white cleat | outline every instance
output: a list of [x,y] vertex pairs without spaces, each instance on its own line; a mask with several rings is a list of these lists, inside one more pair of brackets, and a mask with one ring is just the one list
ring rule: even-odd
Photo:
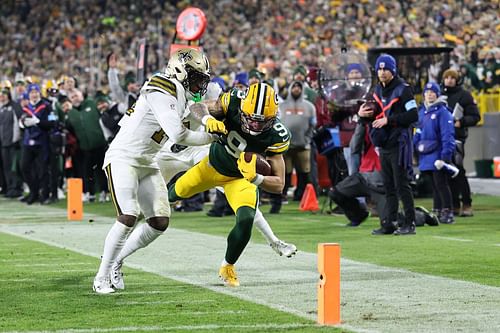
[[115,262],[112,267],[110,273],[110,278],[111,284],[113,288],[122,290],[125,289],[124,284],[123,274],[121,270],[122,265],[121,263],[117,263]]
[[112,287],[110,279],[107,277],[103,277],[99,278],[97,276],[94,280],[93,285],[93,291],[99,294],[107,294],[114,293],[115,291]]
[[270,244],[271,248],[278,254],[281,256],[284,256],[289,258],[296,254],[297,250],[297,247],[293,244],[289,244],[279,240],[276,241]]

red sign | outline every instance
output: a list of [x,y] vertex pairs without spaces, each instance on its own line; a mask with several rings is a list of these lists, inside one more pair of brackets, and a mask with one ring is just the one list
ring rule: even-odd
[[201,9],[194,7],[189,7],[184,10],[178,17],[176,26],[177,36],[181,39],[190,41],[199,39],[203,34],[206,28],[207,22],[206,17],[204,13]]

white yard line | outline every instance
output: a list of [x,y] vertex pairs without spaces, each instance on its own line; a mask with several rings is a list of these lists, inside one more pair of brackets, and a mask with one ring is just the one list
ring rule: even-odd
[[58,262],[50,263],[36,263],[18,264],[14,264],[11,266],[20,267],[47,267],[62,266],[66,267],[67,266],[90,266],[90,265],[94,266],[94,264],[93,263],[85,262],[72,262],[56,261]]
[[[313,327],[318,325],[310,324],[312,325],[304,324],[271,324],[263,325],[265,324],[245,325],[220,325],[213,324],[209,325],[193,325],[171,326],[133,326],[109,328],[100,328],[78,329],[70,328],[61,330],[47,331],[21,331],[24,333],[93,333],[119,332],[156,331],[191,331],[210,330],[215,331],[225,329],[225,330],[232,329],[237,331],[239,329],[256,329],[267,330],[267,331],[279,329],[283,330],[288,329],[295,329]],[[12,331],[6,333],[17,333],[20,331]]]
[[473,240],[467,239],[457,238],[453,237],[439,236],[432,236],[433,238],[447,240],[453,241],[466,242],[473,242]]
[[[500,288],[422,274],[343,259],[342,264],[342,327],[357,332],[498,332],[500,325]],[[266,245],[250,243],[238,263],[237,268],[242,286],[238,288],[228,288],[221,286],[217,276],[218,267],[225,251],[226,237],[214,236],[172,228],[147,248],[139,251],[129,258],[125,265],[179,281],[196,285],[313,320],[316,320],[316,286],[318,279],[316,254],[300,252],[292,259],[279,257]],[[107,219],[108,223],[56,223],[39,225],[35,224],[0,224],[0,231],[8,233],[98,258],[101,253],[103,242],[113,219]],[[137,291],[140,287],[129,284],[126,291]],[[39,208],[32,213],[43,215],[43,209]],[[0,204],[0,216],[7,216],[2,213],[4,207]],[[64,221],[66,215],[62,215],[60,222]],[[88,291],[92,287],[89,278]],[[202,329],[198,325],[191,330]],[[142,327],[136,330],[149,330]],[[267,326],[270,330],[275,326]]]

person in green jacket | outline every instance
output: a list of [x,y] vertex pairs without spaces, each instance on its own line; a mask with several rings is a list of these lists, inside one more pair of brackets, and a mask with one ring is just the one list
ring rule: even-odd
[[76,88],[69,92],[68,97],[72,104],[72,108],[67,115],[67,127],[76,137],[78,142],[79,152],[81,164],[81,169],[83,177],[84,191],[85,194],[84,201],[95,201],[96,185],[95,179],[97,181],[97,185],[102,192],[98,201],[104,201],[107,196],[108,189],[105,175],[102,168],[105,152],[107,148],[107,142],[104,137],[102,130],[99,123],[100,115],[94,100],[84,97],[81,91]]

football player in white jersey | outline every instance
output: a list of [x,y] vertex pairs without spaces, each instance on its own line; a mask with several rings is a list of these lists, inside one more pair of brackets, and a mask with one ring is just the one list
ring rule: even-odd
[[105,294],[114,292],[110,279],[110,270],[135,225],[139,212],[143,212],[146,222],[137,228],[133,235],[140,248],[147,246],[165,231],[169,225],[170,210],[167,188],[154,157],[167,140],[186,145],[206,145],[217,139],[218,135],[210,133],[226,133],[224,124],[209,115],[206,109],[198,107],[196,111],[191,112],[191,117],[197,117],[202,124],[206,126],[208,133],[186,129],[181,120],[189,101],[197,95],[201,96],[205,94],[210,77],[210,67],[207,57],[200,51],[187,48],[174,52],[169,59],[165,72],[153,75],[142,87],[137,101],[125,114],[120,122],[120,130],[107,151],[103,167],[106,173],[112,198],[117,212],[117,218],[106,237],[100,266],[93,283],[93,289],[96,293]]
[[[178,173],[189,169],[208,155],[210,145],[198,146],[185,146],[177,144],[171,140],[168,140],[155,157],[158,164],[165,183],[167,183]],[[126,258],[142,247],[140,239],[140,228],[136,228],[127,240],[121,251],[118,255],[111,269],[110,277],[113,288],[118,289],[124,289],[125,287],[121,269],[125,258]],[[291,257],[296,253],[297,249],[295,245],[284,242],[275,236],[269,224],[258,207],[254,219],[254,225],[262,234],[268,243],[275,252],[281,256]],[[208,84],[206,96],[202,99],[209,101],[215,101],[223,91],[218,84],[212,82]],[[196,125],[196,118],[193,119],[190,115],[190,108],[187,108],[183,118],[185,125]],[[220,187],[219,190],[224,190]]]

